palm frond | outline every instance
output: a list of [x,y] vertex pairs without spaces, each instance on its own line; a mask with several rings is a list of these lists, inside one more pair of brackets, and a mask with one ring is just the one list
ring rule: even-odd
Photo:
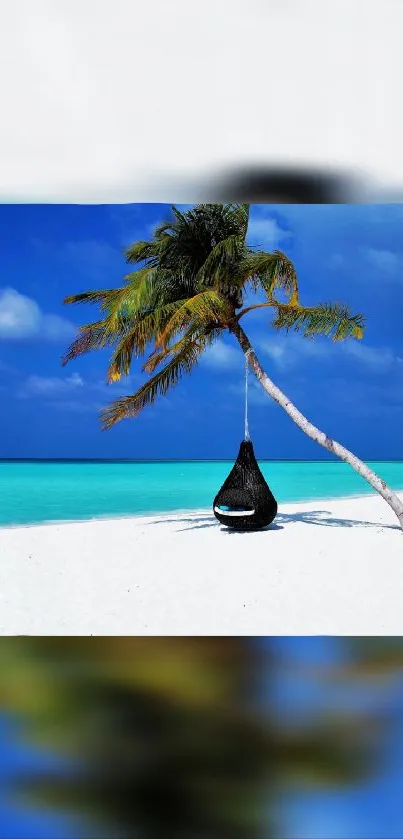
[[272,325],[279,330],[283,329],[287,332],[291,330],[303,332],[305,337],[313,337],[318,334],[333,335],[333,341],[341,341],[348,337],[352,337],[358,340],[363,337],[365,322],[362,314],[350,315],[347,307],[338,303],[333,304],[329,303],[313,307],[305,307],[297,305],[276,304],[277,316]]
[[[180,305],[180,302],[158,307],[157,303],[159,275],[156,269],[145,268],[135,272],[129,285],[104,292],[89,292],[75,296],[74,302],[98,302],[106,313],[105,318],[92,324],[81,327],[79,335],[70,346],[62,361],[62,366],[81,355],[111,345],[119,341],[112,362],[109,374],[114,381],[128,372],[127,364],[129,357],[128,352],[131,344],[131,355],[139,356],[143,353],[148,343],[154,341],[158,332]],[[88,298],[95,295],[96,299],[89,300]]]
[[110,289],[98,290],[82,292],[78,294],[69,296],[64,299],[64,304],[98,304],[102,311],[108,311],[117,310],[122,300],[126,299],[130,299],[130,295],[134,294],[144,280],[150,274],[151,268],[140,269],[124,279],[130,282],[130,286],[119,287]]
[[232,317],[233,311],[228,301],[214,289],[209,289],[197,294],[188,300],[184,301],[161,332],[156,341],[157,347],[165,347],[168,341],[170,340],[195,320],[200,323],[207,325],[212,322],[218,325],[225,326],[226,322]]
[[102,306],[108,306],[110,302],[114,300],[116,296],[117,288],[109,289],[87,291],[74,295],[70,295],[65,298],[63,302],[65,305],[84,303],[98,303]]
[[296,270],[291,260],[282,252],[278,250],[274,250],[273,252],[259,251],[247,253],[241,262],[238,269],[238,275],[242,283],[250,283],[254,291],[257,291],[262,288],[270,299],[277,289],[283,290],[285,293],[298,299],[298,283]]
[[126,263],[137,263],[148,260],[155,255],[155,246],[153,241],[137,241],[128,247],[125,251]]
[[200,326],[193,323],[180,339],[173,344],[163,349],[156,348],[152,353],[143,366],[142,370],[152,374],[160,364],[171,356],[174,356],[181,352],[184,347],[191,341],[202,351],[216,340],[223,331],[222,328],[204,324]]
[[176,206],[172,205],[171,210],[177,221],[179,221],[183,224],[187,225],[189,222],[187,217],[186,214],[182,213]]
[[78,335],[69,347],[62,359],[62,366],[66,366],[68,362],[82,355],[94,350],[103,348],[114,344],[117,336],[107,329],[105,319],[80,327]]
[[273,308],[278,305],[274,302],[269,302],[258,304],[251,305],[246,308],[241,310],[236,316],[236,320],[238,321],[244,316],[252,311],[264,308]]
[[134,334],[134,330],[130,330],[128,333],[123,335],[119,341],[112,356],[108,367],[107,376],[107,380],[108,384],[119,381],[122,377],[129,374],[133,356],[140,354],[143,348],[139,350],[139,343],[136,339],[136,335]]
[[[155,270],[146,268],[135,272],[131,284],[122,287],[103,291],[87,292],[79,294],[66,300],[71,303],[99,303],[102,311],[106,312],[105,318],[97,322],[81,327],[79,335],[71,345],[62,360],[63,367],[70,361],[90,351],[112,345],[118,340],[122,334],[125,339],[129,324],[134,315],[141,316],[141,307],[152,309],[155,305],[155,289],[153,285]],[[150,340],[154,340],[154,334],[151,334]],[[173,312],[171,308],[167,316]],[[144,350],[144,341],[142,346]]]
[[244,242],[246,238],[249,223],[250,209],[250,205],[246,203],[236,204],[232,204],[232,218],[239,227],[239,232]]
[[183,374],[190,373],[195,366],[203,350],[192,342],[188,343],[165,367],[143,385],[134,395],[125,397],[114,402],[102,412],[102,424],[105,431],[121,420],[137,416],[145,407],[154,403],[158,396],[164,396],[171,389],[177,385]]
[[125,286],[116,289],[114,294],[109,296],[107,300],[100,306],[107,314],[107,327],[118,336],[119,332],[128,321],[134,322],[139,320],[147,314],[160,306],[160,297],[168,299],[169,295],[164,290],[165,273],[154,267],[147,266],[133,273]]
[[217,243],[210,252],[202,266],[198,272],[195,279],[198,289],[207,286],[214,286],[224,291],[231,285],[231,276],[234,272],[240,253],[243,244],[240,240],[239,234],[234,234]]
[[108,382],[117,381],[123,376],[128,375],[133,357],[140,358],[144,353],[148,345],[156,340],[161,331],[181,305],[183,301],[179,301],[139,313],[136,317],[128,318],[128,327],[120,336],[115,350],[111,358],[108,370]]
[[273,744],[276,757],[277,771],[289,780],[293,779],[306,784],[326,785],[330,783],[345,784],[366,776],[369,765],[374,766],[374,758],[388,728],[391,720],[377,711],[357,714],[352,711],[338,714],[324,714],[313,723],[302,726],[279,727]]
[[143,307],[154,303],[156,292],[158,287],[159,277],[158,269],[152,266],[146,266],[125,277],[126,285],[116,290],[117,293],[110,299],[108,308],[110,314],[116,314],[124,312],[131,313],[136,312]]

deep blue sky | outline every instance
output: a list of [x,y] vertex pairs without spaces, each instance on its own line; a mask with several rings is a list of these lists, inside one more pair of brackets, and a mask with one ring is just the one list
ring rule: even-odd
[[[232,458],[243,435],[243,358],[230,337],[215,348],[190,378],[138,419],[124,422],[108,432],[100,431],[99,410],[116,396],[133,391],[143,379],[136,362],[130,382],[106,387],[107,351],[89,355],[62,369],[59,360],[73,337],[77,325],[97,319],[97,307],[63,307],[63,296],[88,289],[117,286],[127,271],[122,249],[135,239],[151,237],[155,224],[168,215],[168,206],[147,204],[108,206],[0,205],[1,276],[0,281],[0,457],[201,458]],[[335,345],[326,338],[308,342],[295,335],[279,336],[270,329],[270,312],[253,313],[243,322],[269,375],[313,422],[365,459],[403,459],[403,441],[400,429],[403,418],[403,209],[400,205],[269,206],[252,207],[248,241],[266,248],[281,247],[294,261],[299,275],[302,299],[307,304],[337,300],[366,315],[367,327],[364,341]],[[259,458],[316,459],[328,455],[296,428],[283,411],[253,384],[251,395],[250,428]]]

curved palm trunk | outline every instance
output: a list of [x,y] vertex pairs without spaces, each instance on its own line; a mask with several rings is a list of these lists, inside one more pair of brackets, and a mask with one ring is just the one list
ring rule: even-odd
[[355,455],[339,443],[329,437],[315,426],[294,406],[290,400],[269,378],[262,367],[253,349],[247,336],[238,323],[231,330],[239,342],[244,353],[248,352],[250,366],[264,389],[287,413],[303,432],[320,445],[347,463],[377,491],[389,505],[396,515],[403,530],[403,504],[386,482],[382,479]]

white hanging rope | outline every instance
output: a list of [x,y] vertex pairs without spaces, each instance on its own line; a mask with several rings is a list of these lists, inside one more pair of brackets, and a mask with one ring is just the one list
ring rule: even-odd
[[245,354],[245,422],[244,437],[245,441],[249,441],[250,439],[248,420],[248,367],[249,369],[248,354],[253,350],[248,349]]

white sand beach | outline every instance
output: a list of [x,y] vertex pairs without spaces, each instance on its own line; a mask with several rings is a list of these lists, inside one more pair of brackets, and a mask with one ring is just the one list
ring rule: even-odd
[[89,635],[217,635],[294,635],[299,634],[384,635],[403,634],[403,535],[391,510],[379,496],[362,497],[281,505],[276,521],[268,530],[243,535],[221,527],[209,511],[169,515],[0,529],[0,634]]

